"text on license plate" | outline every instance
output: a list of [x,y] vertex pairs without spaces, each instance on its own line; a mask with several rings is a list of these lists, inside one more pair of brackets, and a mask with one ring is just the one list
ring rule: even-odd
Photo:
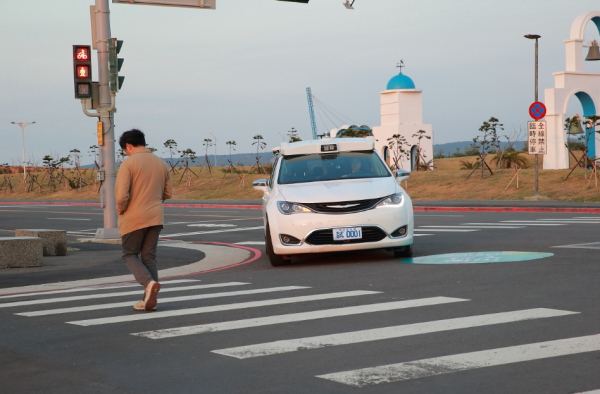
[[335,241],[341,240],[358,239],[362,238],[362,227],[356,227],[354,228],[337,228],[333,229],[333,237]]

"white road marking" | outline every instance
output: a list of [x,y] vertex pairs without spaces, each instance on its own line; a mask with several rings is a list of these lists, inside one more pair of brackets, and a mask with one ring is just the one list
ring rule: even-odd
[[[268,293],[280,291],[289,291],[310,288],[299,286],[286,286],[284,287],[279,287],[237,291],[194,295],[189,296],[185,296],[165,298],[160,298],[159,303],[164,303],[186,301],[191,300],[208,299],[243,295]],[[33,316],[39,316],[57,314],[80,312],[84,311],[110,309],[122,307],[129,307],[133,304],[130,301],[126,302],[105,304],[91,305],[80,307],[76,307],[37,311],[18,313],[14,313],[17,315],[32,317]],[[117,317],[113,319],[126,319],[131,316]],[[161,317],[158,313],[145,316],[154,316]]]
[[554,219],[544,218],[543,219],[539,219],[537,220],[546,221],[596,221],[600,220],[600,218],[558,218]]
[[600,220],[600,217],[575,217],[572,219],[593,219]]
[[194,235],[211,234],[216,233],[231,232],[244,231],[253,230],[264,229],[264,226],[257,226],[259,227],[241,228],[227,229],[223,230],[201,231],[197,232],[181,233],[169,234],[161,235],[161,238],[170,238],[177,237]]
[[435,235],[433,234],[414,234],[412,235],[416,237],[418,236],[422,236]]
[[[381,293],[374,291],[348,291],[346,292],[330,293],[274,299],[221,305],[192,308],[146,314],[139,314],[87,320],[69,322],[67,323],[86,326],[132,321],[144,320],[186,315],[233,310],[275,305],[289,304],[301,302],[305,302],[330,299],[376,294]],[[308,287],[296,287],[300,289],[310,288]]]
[[[40,299],[36,300],[22,301],[7,303],[1,303],[0,308],[44,304],[75,301],[93,299],[109,298],[123,296],[129,296],[133,295],[137,296],[141,296],[140,290],[121,292],[101,294],[85,295],[66,297]],[[184,291],[205,289],[212,288],[245,285],[250,283],[238,282],[229,282],[227,283],[221,283],[202,285],[187,286],[172,288],[161,289],[160,293]]]
[[600,334],[594,335],[558,340],[466,353],[374,367],[321,375],[317,377],[357,387],[361,387],[385,383],[414,379],[419,379],[442,374],[521,362],[595,351],[600,350]]
[[223,355],[243,359],[313,349],[366,342],[446,331],[529,320],[569,315],[580,313],[576,312],[539,308],[510,312],[506,312],[434,321],[389,327],[303,338],[288,340],[283,340],[266,343],[215,350],[211,352]]
[[221,224],[203,223],[198,223],[194,224],[189,224],[186,226],[191,227],[235,227],[238,225],[232,224]]
[[[4,296],[0,296],[0,301],[9,298],[41,296],[65,293],[81,292],[86,291],[99,291],[111,289],[116,289],[132,287],[136,287],[140,288],[142,286],[137,283],[128,283],[124,284],[105,286],[98,286],[60,290],[40,292],[26,293],[17,294]],[[160,281],[161,286],[175,284],[193,282],[199,282],[199,280],[187,279],[181,279],[177,280]]]
[[465,215],[439,215],[435,214],[433,215],[415,215],[413,216],[424,217],[462,217]]
[[558,246],[553,246],[553,248],[566,248],[587,249],[600,249],[600,242],[589,242],[587,243],[577,244]]
[[589,224],[596,224],[600,223],[600,221],[591,221],[587,222],[573,221],[567,221],[559,220],[561,221],[556,220],[552,221],[543,221],[539,220],[541,221],[503,221],[503,223],[512,223],[532,225],[535,224]]
[[196,223],[217,222],[238,221],[252,220],[256,220],[258,219],[262,220],[262,218],[238,218],[236,219],[217,219],[201,221],[194,220],[196,221],[176,222],[171,222],[164,224],[167,225],[188,224]]
[[203,208],[207,210],[201,211],[195,210],[191,210],[188,212],[197,213],[206,213],[219,212],[236,213],[239,211],[231,210],[213,210],[209,208]]
[[[165,279],[173,277],[208,271],[213,269],[226,267],[247,261],[252,255],[251,251],[241,248],[210,244],[191,243],[179,241],[164,241],[158,243],[159,247],[169,247],[182,248],[200,251],[204,253],[205,257],[201,260],[186,265],[159,270],[159,278]],[[112,285],[135,280],[132,274],[122,275],[72,281],[66,281],[8,288],[0,288],[0,295],[7,295],[19,293],[78,288],[86,286],[108,284]]]
[[[448,303],[457,302],[470,301],[466,299],[443,297],[432,297],[422,299],[390,302],[384,303],[355,306],[289,314],[239,320],[208,324],[144,332],[131,334],[132,335],[154,339],[160,339],[213,332],[246,328],[303,321],[377,312]],[[367,294],[372,294],[378,292],[361,292]]]
[[418,231],[437,232],[471,232],[478,231],[480,230],[469,229],[471,230],[467,230],[449,229],[414,229],[414,231]]
[[499,223],[465,223],[468,225],[488,225],[493,226],[491,225],[502,226],[511,225],[536,226],[560,226],[565,224],[543,223],[532,221],[528,222],[520,221],[503,221]]
[[600,394],[600,389],[596,390],[595,390],[583,392],[575,393],[576,394]]
[[456,229],[465,228],[489,229],[514,229],[525,228],[522,226],[496,226],[482,225],[476,226],[468,225],[446,226],[437,226],[428,225],[424,226],[419,226],[419,228],[452,228]]
[[79,221],[89,221],[92,219],[76,218],[47,218],[47,220],[62,220]]
[[239,242],[235,244],[237,245],[265,245],[265,241],[245,241],[243,242]]

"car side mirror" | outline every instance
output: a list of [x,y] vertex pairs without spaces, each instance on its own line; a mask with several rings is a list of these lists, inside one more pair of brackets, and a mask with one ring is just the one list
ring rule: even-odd
[[396,170],[395,173],[395,178],[398,184],[401,184],[401,182],[406,181],[408,180],[410,176],[410,172],[406,170]]
[[252,185],[254,189],[254,190],[263,192],[264,193],[268,192],[267,181],[266,179],[260,179],[255,181],[254,181]]

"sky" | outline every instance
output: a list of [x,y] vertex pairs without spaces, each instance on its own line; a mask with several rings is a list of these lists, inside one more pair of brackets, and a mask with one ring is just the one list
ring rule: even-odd
[[[119,57],[126,59],[120,74],[126,78],[116,100],[115,128],[117,136],[134,127],[145,131],[147,142],[165,157],[164,141],[174,139],[181,150],[189,148],[204,155],[203,139],[216,139],[218,155],[228,153],[225,141],[237,141],[237,153],[252,152],[253,135],[262,134],[269,148],[276,146],[293,126],[304,140],[312,136],[305,87],[311,87],[314,96],[353,122],[375,126],[380,124],[379,94],[398,71],[396,65],[402,58],[406,66],[403,70],[423,92],[424,123],[433,125],[435,144],[469,140],[477,135],[482,122],[493,116],[501,120],[507,132],[526,124],[528,107],[534,100],[534,41],[523,38],[525,34],[541,34],[539,55],[540,93],[554,86],[552,73],[565,70],[565,43],[576,15],[600,9],[598,0],[421,0],[356,0],[352,11],[344,8],[342,0],[311,0],[307,5],[269,0],[217,0],[216,11],[110,3],[112,36],[125,41]],[[1,0],[0,5],[0,49],[3,56],[0,66],[0,163],[20,164],[22,152],[21,129],[9,122],[37,122],[25,129],[25,144],[28,159],[40,160],[47,154],[66,156],[72,148],[84,152],[83,164],[93,161],[86,153],[95,142],[95,119],[85,116],[73,94],[72,44],[92,44],[89,11],[92,0]],[[318,133],[342,125],[317,117]],[[592,24],[586,28],[586,41],[598,38],[598,32]],[[585,71],[600,72],[600,62],[585,62]],[[569,103],[569,113],[582,113],[576,98]]]

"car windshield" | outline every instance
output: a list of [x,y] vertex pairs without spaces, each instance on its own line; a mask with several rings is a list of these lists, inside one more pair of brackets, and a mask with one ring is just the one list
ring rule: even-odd
[[289,184],[346,179],[391,177],[390,171],[374,151],[358,151],[356,152],[345,152],[321,154],[313,154],[283,157],[279,172],[278,184]]

